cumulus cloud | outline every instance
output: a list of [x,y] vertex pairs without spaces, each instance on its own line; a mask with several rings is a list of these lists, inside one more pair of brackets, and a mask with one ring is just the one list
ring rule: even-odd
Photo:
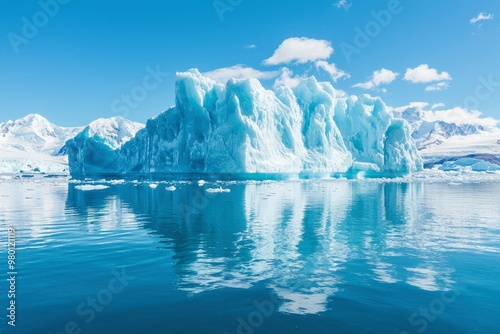
[[387,106],[387,110],[395,114],[400,114],[404,111],[409,108],[416,108],[424,110],[425,109],[429,107],[429,103],[425,102],[411,102],[407,105],[397,107],[393,107]]
[[293,71],[288,68],[285,67],[280,69],[281,73],[280,76],[276,79],[274,83],[273,88],[277,88],[283,86],[287,86],[293,89],[294,88],[298,86],[302,80],[306,78],[305,76],[295,75],[294,75]]
[[333,81],[335,82],[339,79],[343,77],[348,78],[350,77],[350,75],[344,71],[337,68],[336,64],[331,64],[326,61],[322,60],[315,62],[315,64],[317,69],[320,69],[328,73]]
[[438,82],[440,83],[433,84],[426,87],[425,90],[426,91],[432,92],[433,91],[441,91],[446,89],[449,87],[449,83],[447,82]]
[[369,89],[374,89],[382,85],[388,84],[394,81],[399,75],[399,73],[383,68],[380,70],[374,71],[372,75],[367,82],[359,83],[352,86],[356,88]]
[[436,103],[432,105],[431,108],[433,110],[437,109],[441,109],[445,107],[445,104],[443,103]]
[[474,24],[481,21],[490,20],[494,19],[494,15],[492,14],[488,14],[484,12],[482,12],[477,15],[477,16],[470,19],[470,23],[473,24]]
[[448,81],[453,80],[449,73],[444,71],[440,73],[435,69],[429,68],[428,64],[422,64],[415,68],[408,68],[404,76],[404,80],[414,83],[427,83],[439,81]]
[[230,78],[239,79],[247,79],[251,78],[267,80],[265,79],[273,79],[279,75],[279,71],[262,71],[243,65],[239,64],[234,66],[216,69],[216,70],[205,72],[202,74],[212,79],[221,83],[226,83]]
[[257,48],[256,44],[248,44],[250,45],[246,45],[245,48],[248,49],[253,49]]
[[269,65],[274,65],[294,63],[303,64],[310,62],[314,62],[318,60],[324,60],[329,58],[333,54],[334,50],[329,41],[302,37],[292,37],[294,38],[289,38],[283,41],[279,47],[275,50],[273,55],[269,59],[264,60],[264,64]]
[[437,121],[441,120],[450,123],[454,123],[458,125],[467,124],[471,124],[480,125],[486,127],[494,127],[498,125],[500,121],[494,119],[490,117],[482,117],[482,113],[476,110],[474,111],[470,111],[464,108],[460,107],[456,107],[450,109],[430,111],[426,111],[425,115],[425,119],[429,121]]
[[499,126],[500,120],[497,120],[491,117],[484,117],[480,111],[475,110],[471,111],[461,107],[457,107],[444,109],[445,105],[443,103],[439,103],[431,105],[426,102],[411,102],[410,104],[403,106],[393,108],[388,106],[388,110],[392,112],[396,115],[400,114],[407,109],[415,107],[423,111],[423,119],[429,122],[442,121],[449,123],[454,123],[458,125],[468,124],[475,125],[479,125],[487,128]]

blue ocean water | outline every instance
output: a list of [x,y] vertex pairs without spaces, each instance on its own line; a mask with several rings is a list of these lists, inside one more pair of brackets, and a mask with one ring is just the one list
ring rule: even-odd
[[[500,333],[500,182],[461,183],[437,182],[383,183],[367,181],[313,181],[229,182],[200,186],[191,182],[177,182],[175,191],[167,191],[168,183],[160,183],[155,189],[144,183],[127,182],[82,188],[63,179],[0,180],[0,222],[3,233],[0,263],[3,277],[7,276],[7,227],[15,228],[16,243],[16,327],[7,326],[8,284],[4,279],[0,285],[2,333],[246,333]],[[231,192],[209,193],[205,189],[220,187]]]

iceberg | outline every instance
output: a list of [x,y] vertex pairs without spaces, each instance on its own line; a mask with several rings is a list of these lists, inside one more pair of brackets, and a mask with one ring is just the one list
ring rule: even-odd
[[115,168],[118,160],[118,150],[128,141],[136,135],[138,131],[144,128],[143,124],[133,122],[120,117],[114,117],[106,119],[99,119],[92,122],[73,138],[67,141],[65,146],[68,154],[68,162],[72,177],[77,170],[79,175],[92,175],[102,173],[108,173]]
[[265,89],[257,79],[238,80],[232,79],[223,85],[201,75],[198,70],[193,69],[186,72],[177,73],[175,89],[175,106],[148,121],[146,126],[126,141],[110,144],[107,136],[94,136],[86,129],[67,143],[70,170],[73,177],[87,177],[97,174],[157,174],[172,173],[269,175],[273,174],[300,175],[344,175],[368,170],[374,175],[405,175],[423,168],[421,158],[411,134],[411,127],[405,120],[394,118],[387,110],[383,100],[365,95],[358,97],[344,97],[336,91],[330,83],[319,82],[313,77],[303,80],[296,88],[280,87],[273,91]]

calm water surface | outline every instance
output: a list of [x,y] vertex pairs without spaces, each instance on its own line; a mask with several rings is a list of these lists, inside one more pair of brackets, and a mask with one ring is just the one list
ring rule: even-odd
[[[7,227],[15,227],[17,244],[16,327],[7,326],[6,310],[1,312],[0,319],[5,333],[229,333],[396,333],[500,333],[500,182],[461,183],[389,183],[330,181],[221,183],[230,193],[207,193],[210,183],[202,187],[188,182],[176,183],[174,192],[165,189],[169,184],[161,184],[154,190],[146,184],[125,183],[110,185],[105,189],[82,190],[75,184],[57,180],[0,180],[1,269],[4,278],[7,272]],[[1,309],[8,307],[8,283],[4,280],[0,283]]]

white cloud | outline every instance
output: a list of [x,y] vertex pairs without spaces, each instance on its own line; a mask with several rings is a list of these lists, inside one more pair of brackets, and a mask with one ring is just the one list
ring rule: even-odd
[[424,109],[428,107],[429,105],[429,103],[425,102],[410,102],[409,106],[406,107],[418,107],[416,108]]
[[453,108],[444,110],[428,111],[425,112],[425,119],[429,121],[437,121],[441,120],[450,123],[454,123],[458,125],[466,124],[470,124],[479,125],[486,127],[494,127],[498,125],[500,121],[494,119],[490,117],[482,117],[482,113],[478,111],[470,111],[464,108],[460,107]]
[[299,38],[295,37],[284,40],[271,57],[263,61],[265,65],[273,65],[295,63],[304,64],[304,63],[327,59],[333,54],[334,50],[330,42],[323,40],[312,39],[304,37]]
[[428,83],[438,81],[446,81],[453,80],[449,73],[444,71],[440,73],[435,69],[429,68],[428,64],[422,64],[417,67],[412,69],[408,68],[404,76],[404,79],[413,83]]
[[438,82],[440,83],[433,84],[426,87],[425,90],[426,91],[432,92],[433,91],[441,91],[446,89],[449,87],[449,83],[447,82]]
[[393,107],[387,106],[387,109],[391,112],[395,113],[399,113],[399,114],[406,110],[406,109],[411,108],[425,109],[426,108],[429,106],[429,103],[425,102],[411,102],[407,105],[406,105],[398,107]]
[[415,107],[421,109],[423,112],[422,118],[428,122],[441,121],[449,123],[454,123],[458,125],[468,124],[475,125],[479,125],[485,127],[495,127],[499,125],[500,121],[490,117],[482,117],[482,113],[476,110],[470,111],[461,107],[456,107],[447,109],[443,109],[445,105],[442,103],[433,104],[432,106],[426,102],[412,102],[408,105],[393,108],[388,106],[388,110],[396,114],[400,114],[407,109]]
[[353,87],[365,89],[373,89],[378,87],[381,85],[388,84],[394,81],[399,75],[399,73],[383,68],[381,70],[375,71],[367,82],[355,84]]
[[436,103],[432,105],[431,108],[433,110],[437,109],[441,109],[445,107],[445,104],[443,103]]
[[350,76],[349,74],[342,70],[338,69],[336,65],[332,63],[333,64],[331,64],[326,61],[320,60],[315,63],[317,69],[319,69],[323,70],[328,73],[333,81],[335,82],[339,79],[343,77],[349,78]]
[[230,78],[239,79],[247,79],[251,78],[260,79],[270,79],[274,78],[279,75],[279,71],[262,71],[249,67],[242,65],[236,65],[229,67],[221,68],[203,73],[206,76],[212,79],[221,83],[226,83]]
[[246,45],[245,48],[248,49],[253,49],[257,48],[256,44],[248,44],[250,45]]
[[293,89],[294,88],[300,84],[300,82],[306,78],[305,76],[294,75],[292,71],[285,67],[280,69],[281,75],[276,79],[274,83],[273,88],[277,88],[281,86],[287,86]]
[[334,4],[335,7],[339,9],[342,8],[348,11],[352,5],[352,3],[350,3],[346,0],[340,0],[335,3]]
[[482,12],[475,17],[471,19],[470,18],[470,23],[473,24],[477,23],[478,22],[486,20],[490,20],[494,19],[494,15],[492,14],[488,14],[484,12]]

